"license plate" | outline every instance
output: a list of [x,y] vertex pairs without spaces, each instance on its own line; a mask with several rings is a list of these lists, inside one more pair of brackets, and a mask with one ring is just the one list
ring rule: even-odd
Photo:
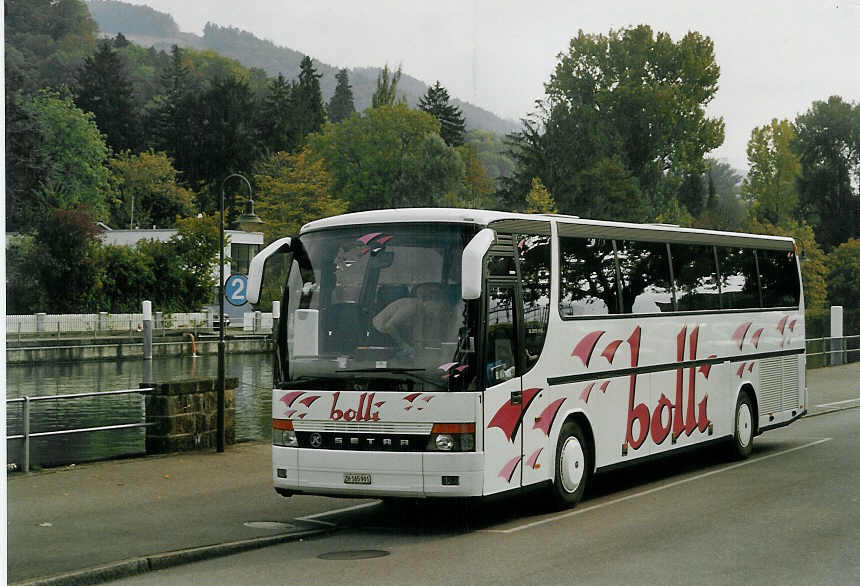
[[371,473],[344,473],[344,484],[363,484],[367,485],[371,484]]

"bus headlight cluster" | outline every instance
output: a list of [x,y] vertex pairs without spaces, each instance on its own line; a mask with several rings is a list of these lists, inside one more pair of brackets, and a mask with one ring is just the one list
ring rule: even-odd
[[273,419],[272,444],[276,446],[287,447],[298,447],[298,440],[291,420]]
[[436,423],[433,426],[427,447],[427,451],[444,452],[469,452],[475,450],[475,423],[462,424],[464,423],[444,424]]

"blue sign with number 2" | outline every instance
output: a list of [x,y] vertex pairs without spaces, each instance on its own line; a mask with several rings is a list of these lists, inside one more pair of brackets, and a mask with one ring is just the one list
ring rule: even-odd
[[228,302],[233,305],[238,306],[244,305],[247,301],[246,295],[247,291],[247,276],[240,274],[232,274],[227,280],[225,284],[225,296]]

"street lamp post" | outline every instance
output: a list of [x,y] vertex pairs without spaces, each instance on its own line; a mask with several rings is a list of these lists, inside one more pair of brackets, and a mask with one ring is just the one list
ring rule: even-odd
[[251,201],[251,214],[253,214],[252,191],[249,181],[241,174],[233,173],[224,178],[222,182],[220,195],[219,264],[219,330],[218,353],[217,394],[216,447],[218,452],[224,452],[225,436],[225,367],[224,310],[224,236],[225,232],[224,211],[225,192],[224,187],[228,180],[234,177],[242,179],[249,189],[249,201]]

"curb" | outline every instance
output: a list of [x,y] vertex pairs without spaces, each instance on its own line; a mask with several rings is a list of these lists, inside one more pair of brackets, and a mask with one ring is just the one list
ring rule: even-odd
[[98,584],[203,560],[226,556],[242,552],[284,543],[317,537],[334,531],[337,527],[326,527],[285,534],[189,548],[134,558],[93,567],[13,583],[12,586],[77,586]]
[[825,409],[814,411],[810,411],[803,417],[806,418],[813,417],[849,410],[856,409],[860,408],[860,405],[851,405],[849,406],[837,407],[833,407]]

